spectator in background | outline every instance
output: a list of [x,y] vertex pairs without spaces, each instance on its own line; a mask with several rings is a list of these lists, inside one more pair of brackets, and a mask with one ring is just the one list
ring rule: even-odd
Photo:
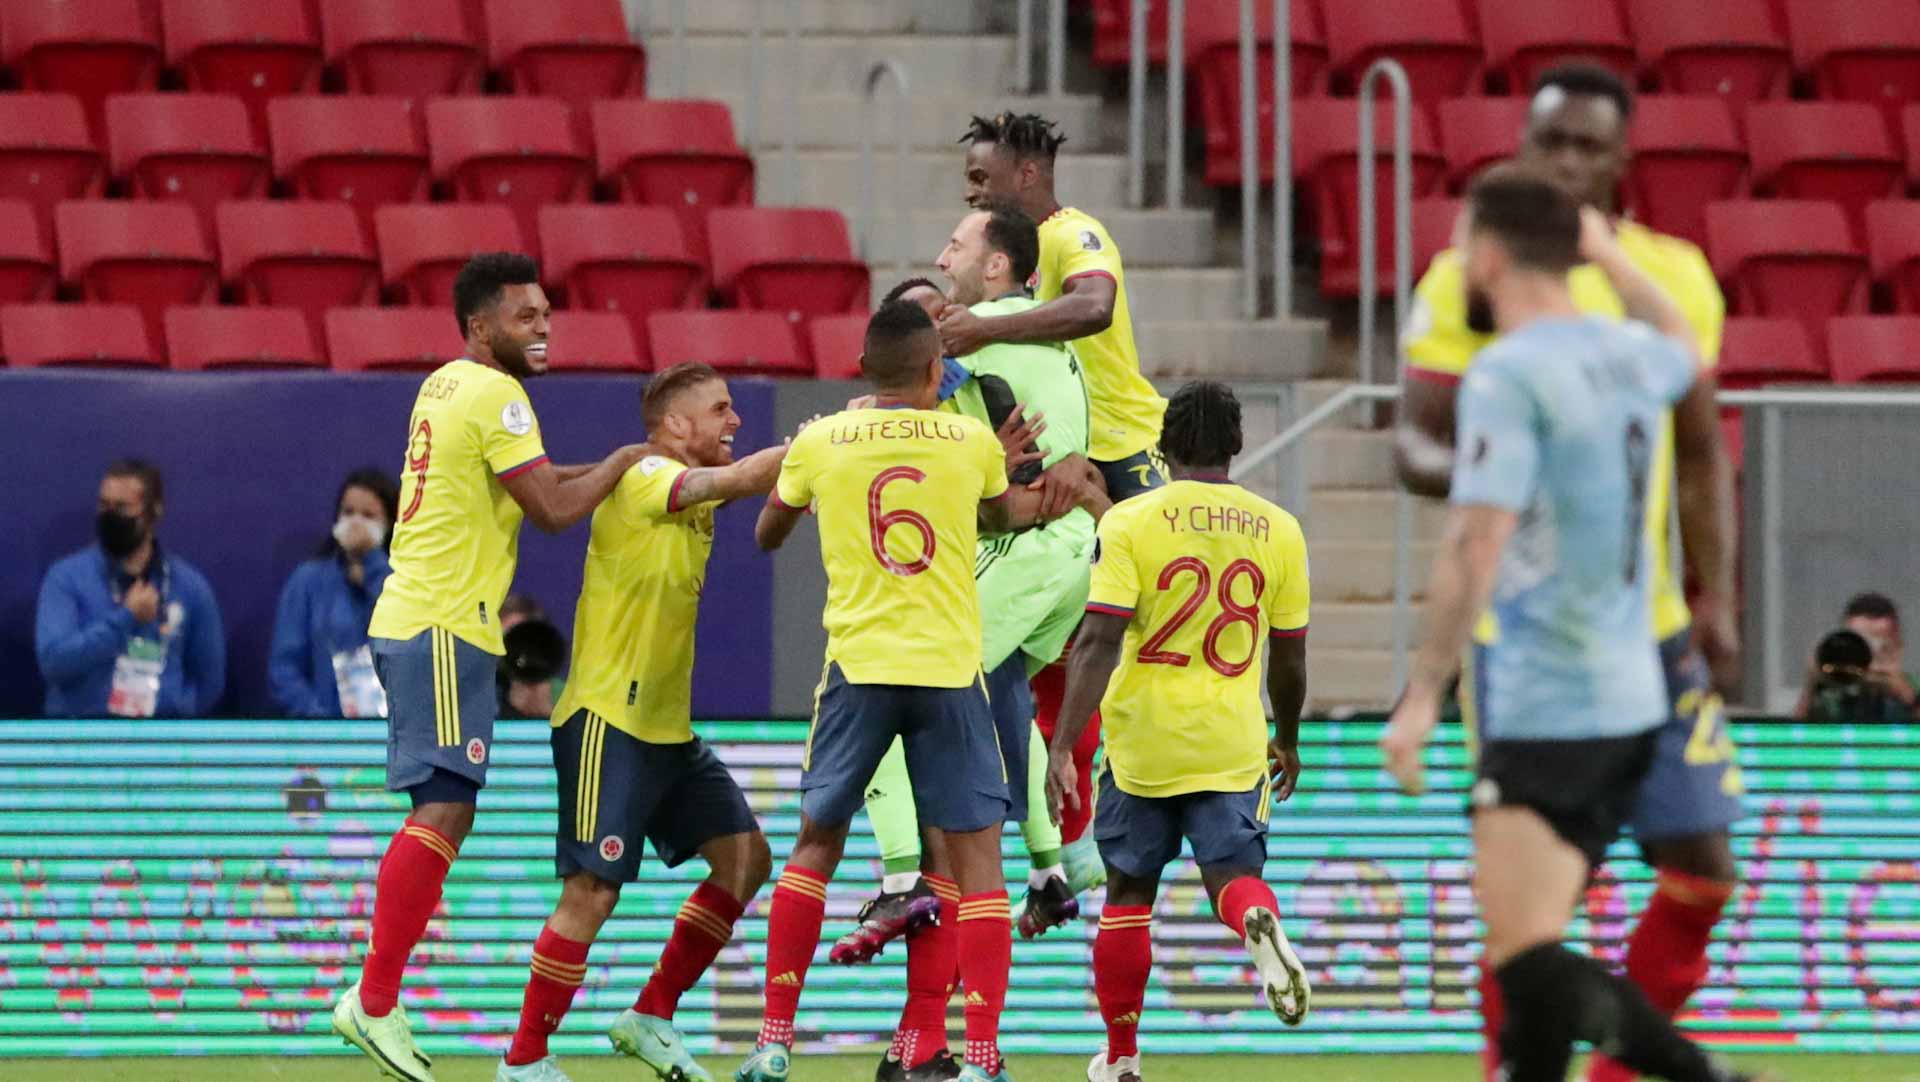
[[398,485],[390,475],[372,467],[349,473],[338,493],[331,535],[316,557],[297,566],[280,595],[269,663],[269,684],[276,703],[287,715],[297,717],[385,717],[387,712],[385,694],[374,672],[368,630],[372,610],[389,573],[386,546],[397,513]]
[[567,660],[567,646],[564,638],[552,623],[538,600],[524,594],[512,593],[505,598],[499,610],[499,619],[505,652],[501,659],[498,677],[500,687],[501,717],[550,719],[565,680],[558,675]]
[[36,656],[47,690],[44,710],[48,716],[194,716],[208,713],[224,691],[226,657],[222,623],[213,593],[205,577],[182,557],[162,550],[155,532],[164,511],[163,478],[155,467],[139,459],[122,459],[109,466],[98,489],[96,544],[57,561],[48,571],[38,597],[35,632]]
[[1920,698],[1913,675],[1904,670],[1904,648],[1897,606],[1883,594],[1869,592],[1856,595],[1847,603],[1842,616],[1843,627],[1822,637],[1794,716],[1803,720],[1844,722],[1913,721],[1916,701]]

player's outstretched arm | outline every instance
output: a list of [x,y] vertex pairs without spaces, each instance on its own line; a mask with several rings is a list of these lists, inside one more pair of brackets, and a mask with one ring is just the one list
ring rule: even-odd
[[1054,735],[1049,746],[1049,764],[1046,787],[1049,811],[1057,824],[1066,808],[1078,809],[1077,775],[1072,752],[1103,697],[1118,663],[1129,618],[1114,614],[1089,611],[1077,632],[1069,666],[1067,683]]
[[726,466],[693,468],[681,476],[677,506],[685,507],[707,502],[724,502],[771,492],[788,448],[784,445],[764,449]]
[[1709,371],[1701,370],[1691,388],[1674,409],[1675,491],[1683,554],[1701,589],[1692,603],[1694,638],[1711,670],[1717,689],[1730,693],[1739,678],[1739,640],[1737,622],[1732,611],[1733,583],[1732,555],[1736,536],[1733,509],[1733,471],[1722,443],[1716,384]]
[[1589,205],[1581,210],[1580,257],[1602,269],[1620,298],[1626,318],[1648,324],[1663,334],[1681,342],[1692,352],[1696,346],[1695,330],[1671,296],[1640,269],[1622,248],[1607,217]]
[[1271,638],[1267,685],[1276,731],[1269,747],[1270,774],[1277,778],[1285,775],[1275,793],[1279,800],[1286,800],[1296,789],[1302,767],[1298,752],[1299,725],[1306,694],[1306,640],[1304,635]]
[[535,526],[546,532],[558,533],[586,518],[611,492],[623,474],[645,454],[645,445],[636,444],[622,447],[582,474],[564,480],[556,467],[544,462],[534,468],[504,480],[504,486]]
[[1087,273],[1066,280],[1061,296],[1024,312],[981,318],[962,305],[950,304],[941,312],[938,322],[944,348],[951,356],[966,356],[993,342],[1063,342],[1094,335],[1106,330],[1112,324],[1118,289],[1111,276]]
[[782,546],[805,512],[804,508],[790,507],[781,500],[777,492],[772,492],[763,506],[755,525],[755,543],[763,551],[774,551]]
[[1443,500],[1448,495],[1454,464],[1454,443],[1457,382],[1408,378],[1404,382],[1399,421],[1395,432],[1394,461],[1397,474],[1403,486],[1414,495]]

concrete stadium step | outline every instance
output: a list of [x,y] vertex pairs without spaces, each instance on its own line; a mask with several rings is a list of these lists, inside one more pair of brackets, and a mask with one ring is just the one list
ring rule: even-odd
[[1310,708],[1318,710],[1339,706],[1383,709],[1391,704],[1399,689],[1392,687],[1392,654],[1386,649],[1319,648],[1310,634],[1308,653],[1308,701]]
[[[956,144],[972,115],[991,115],[1005,109],[1038,113],[1056,122],[1069,138],[1062,155],[1124,148],[1124,131],[1113,130],[1099,98],[1093,96],[1031,97],[985,91],[969,94],[946,91],[940,94],[909,94],[906,111],[909,146],[921,150],[936,150],[953,155],[955,176],[959,176],[962,148]],[[864,131],[872,131],[877,154],[890,154],[897,141],[890,88],[882,88],[869,108],[858,88],[803,96],[793,104],[793,137],[797,148],[858,150]],[[772,168],[785,138],[786,104],[777,100],[763,101],[757,154]],[[717,97],[732,108],[737,129],[745,123],[750,92],[738,80],[727,92]]]
[[[1204,321],[1158,320],[1147,322],[1136,321],[1136,339],[1143,369],[1150,378],[1172,380],[1207,378],[1229,381],[1286,382],[1303,379],[1315,373],[1323,362],[1326,346],[1326,328],[1323,322],[1307,320],[1274,321],[1216,320]],[[1249,446],[1257,445],[1249,431]]]
[[[827,34],[802,36],[790,51],[784,40],[772,35],[764,40],[762,54],[763,102],[776,104],[789,94],[799,100],[818,95],[860,95],[869,72],[876,63],[891,60],[905,69],[912,90],[950,94],[953,87],[971,87],[987,93],[1012,92],[1016,71],[1014,38],[1007,36],[951,34],[888,34],[872,35]],[[716,97],[743,92],[753,61],[749,38],[743,34],[688,35],[683,96]],[[678,51],[668,38],[648,67],[649,96],[673,96],[678,80],[672,66]]]
[[[803,33],[875,34],[908,32],[916,27],[916,4],[897,0],[791,0],[795,23]],[[769,39],[783,34],[787,25],[786,4],[768,0],[680,0],[686,12],[685,28],[688,34],[749,34],[757,18]],[[638,8],[630,17],[630,23],[646,36],[649,50],[669,51],[675,3],[671,0],[640,0]]]
[[[1391,542],[1367,543],[1325,539],[1308,532],[1313,594],[1317,605],[1322,602],[1392,601],[1393,546]],[[1414,597],[1423,596],[1435,547],[1432,543],[1416,543],[1412,550],[1411,568]]]
[[[1336,650],[1386,650],[1391,648],[1393,607],[1391,602],[1316,602],[1311,610],[1310,656],[1317,656],[1321,648]],[[1423,611],[1418,605],[1411,609],[1414,642],[1418,642]],[[1316,593],[1320,585],[1315,582]]]
[[1389,436],[1382,432],[1330,428],[1317,431],[1306,437],[1310,462],[1309,483],[1313,488],[1387,488],[1394,483]]
[[[1309,511],[1313,536],[1328,541],[1391,541],[1394,535],[1397,497],[1394,489],[1366,489],[1337,488],[1315,490],[1310,495]],[[1444,503],[1415,497],[1413,538],[1431,543],[1439,538],[1446,516]]]
[[[756,201],[761,205],[816,205],[840,207],[852,222],[859,220],[862,174],[861,159],[858,150],[815,150],[796,153],[795,177],[797,192],[787,192],[781,154],[763,149],[757,154]],[[894,208],[898,198],[908,210],[947,210],[962,211],[965,191],[963,158],[958,147],[938,152],[917,151],[907,156],[904,189],[895,188],[895,163],[891,153],[876,147],[873,194],[877,212]],[[1126,159],[1118,154],[1061,155],[1056,166],[1058,190],[1091,207],[1118,207],[1126,205]],[[921,258],[937,256],[938,248]]]

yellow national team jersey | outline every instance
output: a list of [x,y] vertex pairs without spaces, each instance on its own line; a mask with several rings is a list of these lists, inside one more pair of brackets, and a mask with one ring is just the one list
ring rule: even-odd
[[412,412],[396,523],[390,552],[392,570],[370,620],[370,635],[405,640],[432,626],[442,628],[472,645],[497,655],[504,652],[497,614],[516,569],[518,535],[524,513],[501,482],[546,460],[538,424],[522,385],[511,375],[463,358],[441,366],[423,382]]
[[782,465],[774,496],[790,508],[816,507],[828,592],[823,622],[828,633],[827,661],[837,662],[849,683],[955,688],[972,684],[980,672],[981,624],[974,570],[979,503],[1008,489],[1004,453],[993,431],[976,419],[940,412],[905,409],[866,409],[841,412],[810,424],[792,443]]
[[1166,402],[1140,372],[1120,252],[1099,221],[1075,208],[1061,207],[1039,225],[1039,260],[1033,287],[1035,298],[1044,303],[1058,298],[1070,279],[1090,275],[1106,276],[1115,283],[1116,295],[1111,324],[1105,331],[1073,341],[1074,351],[1081,360],[1091,404],[1090,459],[1105,462],[1119,461],[1157,445]]
[[1102,728],[1116,782],[1122,791],[1150,798],[1205,791],[1242,792],[1265,777],[1268,723],[1261,699],[1262,653],[1268,638],[1305,635],[1309,612],[1309,568],[1304,538],[1296,519],[1280,507],[1223,479],[1178,481],[1116,504],[1100,522],[1087,611],[1129,617],[1120,663],[1101,703]]
[[577,605],[569,678],[551,720],[556,727],[583,707],[637,739],[658,744],[683,743],[693,738],[690,722],[695,621],[714,534],[714,502],[683,508],[676,499],[688,466],[663,456],[649,456],[628,470],[593,516],[581,594]]
[[[1461,267],[1457,253],[1450,250],[1437,256],[1417,288],[1415,308],[1402,342],[1412,377],[1457,380],[1491,338],[1467,329]],[[1671,295],[1697,335],[1699,356],[1709,368],[1716,363],[1725,315],[1724,300],[1707,260],[1697,247],[1683,240],[1657,233],[1629,220],[1618,223],[1617,238],[1633,263]],[[1654,553],[1653,610],[1656,636],[1664,641],[1690,626],[1690,615],[1670,539],[1674,454],[1671,412],[1660,427],[1649,488],[1646,521]],[[1625,310],[1602,270],[1584,264],[1568,274],[1573,300],[1582,311],[1622,318]],[[1495,634],[1490,621],[1483,620],[1477,636],[1486,642]]]

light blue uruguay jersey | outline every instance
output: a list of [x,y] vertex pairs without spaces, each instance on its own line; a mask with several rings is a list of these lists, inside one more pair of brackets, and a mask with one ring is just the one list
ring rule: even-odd
[[1584,317],[1536,321],[1488,346],[1465,374],[1458,400],[1455,465],[1450,498],[1455,505],[1490,505],[1518,512],[1519,524],[1501,557],[1491,606],[1500,632],[1485,654],[1476,691],[1483,735],[1489,739],[1560,740],[1626,736],[1660,725],[1669,710],[1651,617],[1651,553],[1643,526],[1653,452],[1663,415],[1690,388],[1696,372],[1686,349],[1642,323]]

